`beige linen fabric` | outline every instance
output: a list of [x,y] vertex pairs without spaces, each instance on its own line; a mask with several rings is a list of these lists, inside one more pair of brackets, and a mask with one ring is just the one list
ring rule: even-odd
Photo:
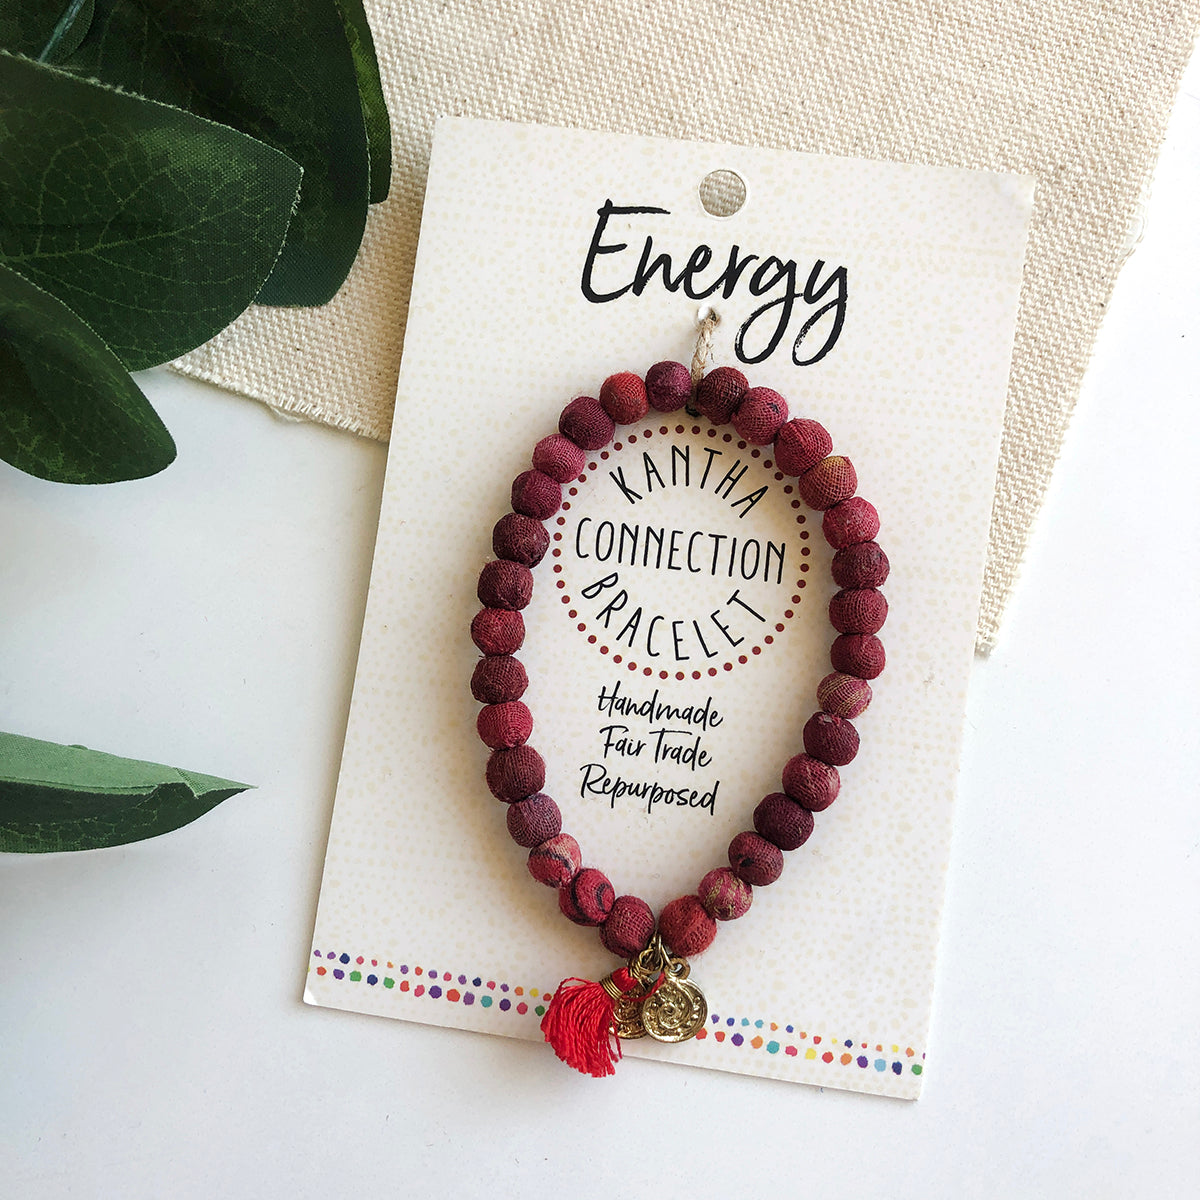
[[979,624],[979,645],[991,645],[1054,462],[1200,20],[1200,0],[845,0],[832,3],[767,0],[615,0],[590,4],[529,0],[367,0],[392,116],[395,155],[391,197],[372,211],[356,269],[334,301],[319,310],[252,308],[216,339],[175,363],[176,368],[293,413],[376,439],[388,435],[433,124],[442,114],[503,119],[1033,174],[1038,180]]

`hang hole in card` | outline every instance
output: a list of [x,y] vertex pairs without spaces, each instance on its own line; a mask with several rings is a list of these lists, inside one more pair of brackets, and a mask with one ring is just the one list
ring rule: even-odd
[[719,218],[731,217],[741,210],[747,200],[747,186],[742,177],[735,172],[725,169],[719,169],[708,173],[700,183],[698,191],[701,204],[706,212],[711,216]]

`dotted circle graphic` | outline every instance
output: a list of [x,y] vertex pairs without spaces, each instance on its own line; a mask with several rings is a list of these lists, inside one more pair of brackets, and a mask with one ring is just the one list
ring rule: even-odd
[[[747,647],[725,655],[718,661],[701,669],[669,670],[644,664],[608,643],[612,640],[607,629],[590,627],[579,611],[578,599],[570,594],[563,578],[562,545],[567,517],[559,513],[552,537],[552,569],[562,605],[567,606],[567,618],[574,623],[575,632],[585,637],[588,644],[613,663],[648,678],[683,680],[717,676],[745,665],[775,643],[778,635],[785,632],[803,598],[811,551],[808,545],[801,545],[798,577],[793,580],[789,606],[764,634]],[[569,512],[583,484],[606,464],[617,465],[614,460],[625,450],[666,438],[690,436],[702,444],[708,440],[723,443],[738,451],[749,451],[750,460],[761,470],[763,482],[783,483],[782,492],[790,498],[789,505],[802,543],[807,543],[810,537],[803,505],[793,483],[784,483],[786,477],[765,454],[766,448],[754,447],[717,427],[704,428],[698,424],[662,424],[648,423],[590,458],[585,469],[564,491],[562,513]]]

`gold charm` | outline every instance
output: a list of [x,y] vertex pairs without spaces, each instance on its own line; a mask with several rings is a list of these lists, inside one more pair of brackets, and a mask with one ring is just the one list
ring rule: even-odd
[[606,988],[615,1000],[614,1027],[618,1037],[631,1039],[649,1036],[657,1041],[675,1043],[693,1038],[707,1018],[707,1003],[700,989],[688,979],[691,969],[685,959],[671,957],[656,934],[649,946],[632,959],[628,969],[644,990],[638,995],[616,994],[615,989]]
[[646,1033],[656,1041],[675,1043],[689,1040],[702,1028],[707,1016],[707,1003],[701,990],[688,979],[689,967],[684,959],[670,959],[662,984],[641,1005],[641,1022]]
[[645,1037],[647,1032],[642,1023],[641,1014],[641,996],[622,996],[616,1003],[614,1017],[614,1030],[618,1038],[629,1040]]
[[619,1039],[635,1039],[645,1036],[645,1031],[641,1023],[640,1010],[643,994],[630,995],[621,991],[614,981],[611,974],[601,981],[601,986],[614,1002],[613,1031]]

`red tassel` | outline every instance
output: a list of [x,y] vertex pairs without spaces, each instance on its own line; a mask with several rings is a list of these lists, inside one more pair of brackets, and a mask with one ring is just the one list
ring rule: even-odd
[[[613,1075],[615,1063],[622,1058],[620,1042],[615,1033],[614,1024],[616,999],[603,984],[578,978],[569,978],[560,983],[541,1021],[541,1029],[546,1040],[561,1060],[581,1072],[597,1078]],[[627,969],[619,968],[608,977],[614,990],[624,994],[635,991],[639,985]]]

